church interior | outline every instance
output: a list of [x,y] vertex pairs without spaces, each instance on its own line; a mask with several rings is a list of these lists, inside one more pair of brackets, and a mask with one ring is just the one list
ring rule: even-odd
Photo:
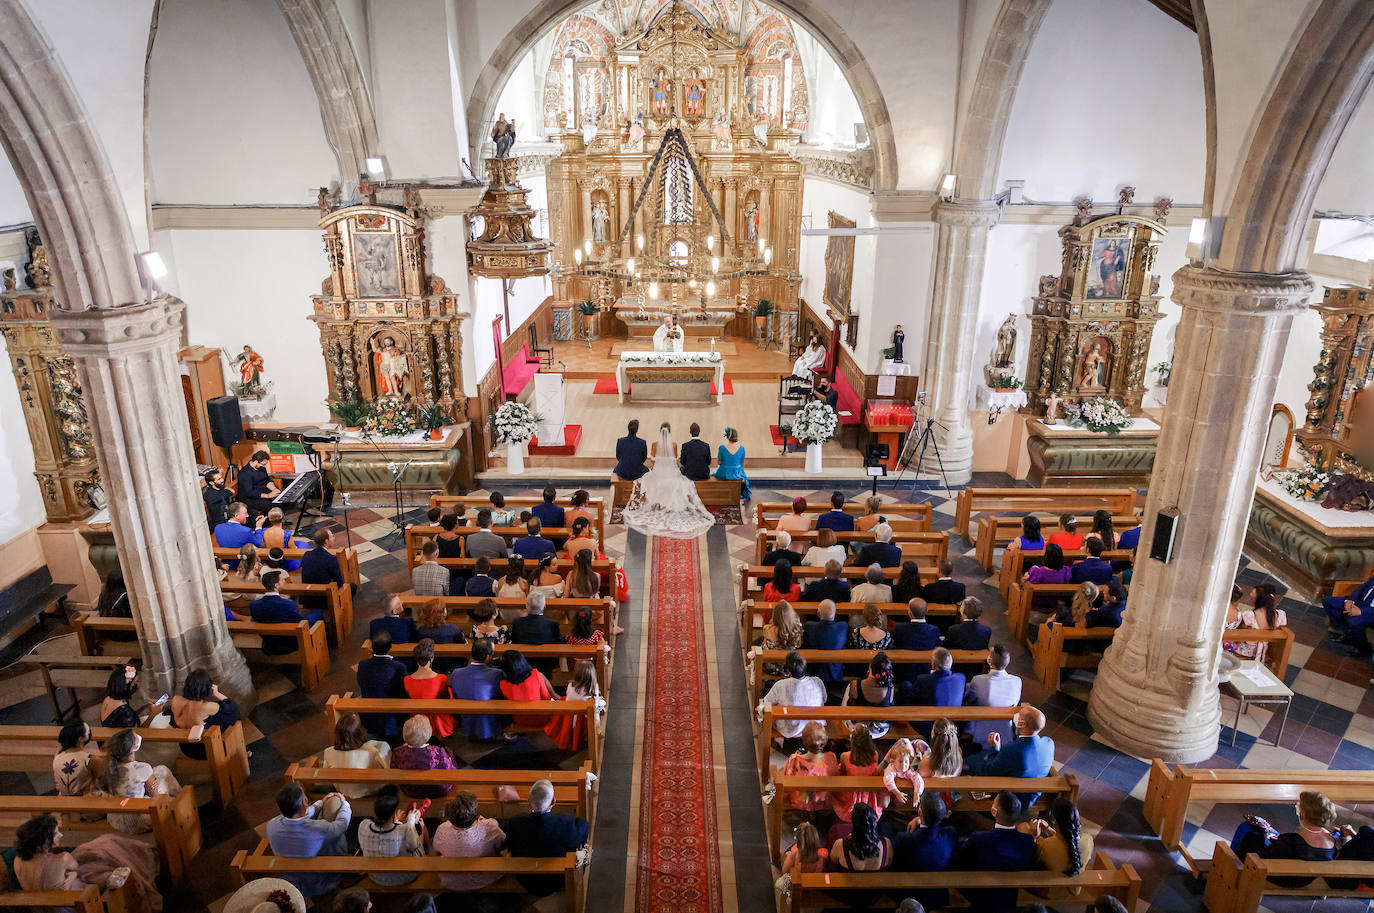
[[1280,913],[1368,911],[1374,881],[1374,13],[1362,0],[0,0],[0,787],[0,911],[780,913],[842,909]]

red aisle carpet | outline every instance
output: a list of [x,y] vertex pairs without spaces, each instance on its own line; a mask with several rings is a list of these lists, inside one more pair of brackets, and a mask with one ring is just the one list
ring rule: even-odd
[[[602,376],[597,379],[593,390],[593,394],[609,394],[614,395],[618,393],[616,380],[614,376]],[[727,377],[724,381],[724,395],[733,395],[734,391],[731,379]],[[715,382],[711,381],[711,394],[716,394]]]
[[716,806],[702,598],[702,578],[697,541],[653,537],[651,567],[656,568],[648,598],[648,653],[641,781],[637,892],[635,910],[669,913],[718,913],[722,908],[722,888],[715,812]]

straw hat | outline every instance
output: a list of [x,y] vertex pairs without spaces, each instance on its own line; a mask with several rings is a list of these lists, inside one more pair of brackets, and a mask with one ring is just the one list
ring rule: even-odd
[[289,910],[293,913],[305,913],[306,905],[304,897],[295,886],[284,880],[277,878],[260,878],[245,885],[232,895],[223,909],[223,913],[283,913],[283,909],[279,904],[268,899],[274,892],[282,892],[289,900]]

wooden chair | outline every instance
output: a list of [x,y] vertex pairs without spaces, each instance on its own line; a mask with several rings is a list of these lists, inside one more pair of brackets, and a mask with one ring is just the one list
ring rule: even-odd
[[[739,507],[741,500],[742,490],[740,481],[711,478],[694,482],[699,497],[704,505],[720,507]],[[634,483],[620,480],[612,481],[612,506],[622,507],[628,504]]]
[[1133,514],[1137,495],[1136,488],[963,488],[956,495],[956,513],[954,531],[970,540],[970,525],[973,514],[987,512],[1046,513],[1091,513],[1099,509],[1106,509],[1115,516]]
[[553,346],[540,346],[537,325],[532,322],[528,327],[527,362],[538,362],[542,367],[553,368]]

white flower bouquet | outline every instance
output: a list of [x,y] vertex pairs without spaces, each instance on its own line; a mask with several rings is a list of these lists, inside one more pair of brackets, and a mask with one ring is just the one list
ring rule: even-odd
[[838,425],[838,417],[835,409],[822,402],[812,402],[804,405],[797,413],[792,426],[791,435],[803,444],[822,444],[830,440],[835,436]]
[[1096,397],[1079,403],[1066,405],[1065,410],[1068,424],[1078,427],[1084,427],[1091,431],[1113,435],[1118,433],[1131,422],[1131,417],[1120,403],[1103,397]]
[[498,442],[504,444],[517,444],[529,441],[534,435],[541,418],[526,405],[518,402],[507,402],[500,406],[492,417],[493,428]]
[[1273,477],[1274,481],[1286,492],[1299,500],[1313,502],[1319,501],[1323,494],[1335,479],[1335,474],[1327,469],[1319,453],[1318,458],[1297,468],[1276,472]]
[[681,353],[659,352],[625,352],[620,357],[620,362],[627,364],[676,364],[697,365],[705,363],[716,364],[723,360],[720,352]]

